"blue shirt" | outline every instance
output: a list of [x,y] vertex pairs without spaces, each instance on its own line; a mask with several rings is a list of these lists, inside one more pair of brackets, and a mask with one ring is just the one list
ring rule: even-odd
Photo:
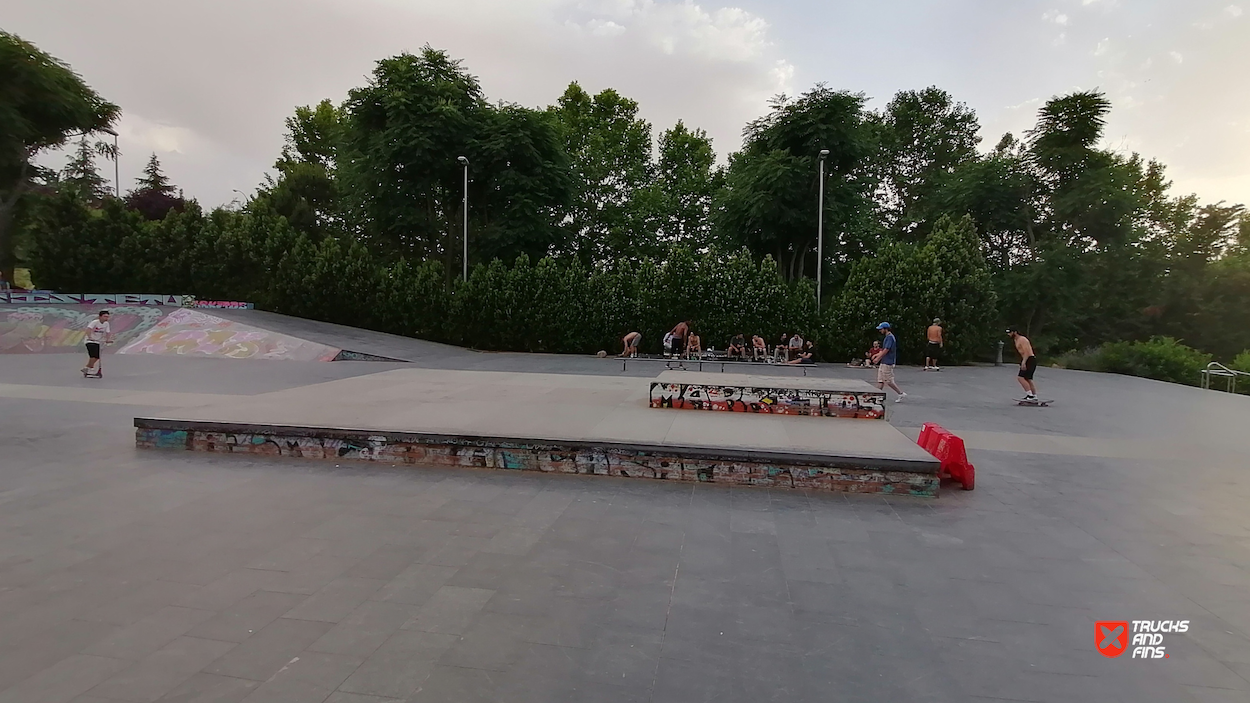
[[896,339],[892,332],[888,332],[883,339],[882,347],[888,351],[881,360],[880,364],[891,365],[896,365],[897,349],[897,344]]

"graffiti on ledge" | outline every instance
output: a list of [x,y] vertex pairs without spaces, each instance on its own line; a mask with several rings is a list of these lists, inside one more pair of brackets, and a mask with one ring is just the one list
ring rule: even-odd
[[139,427],[136,431],[136,445],[141,448],[170,449],[319,459],[356,460],[439,467],[462,467],[608,476],[836,492],[894,494],[933,497],[938,494],[939,480],[935,473],[884,470],[870,467],[820,466],[767,461],[696,459],[621,448],[575,448],[511,442],[493,443],[449,440],[393,440],[382,435],[355,439],[336,439],[262,433],[216,432],[192,429],[164,429]]
[[654,408],[663,408],[845,418],[880,419],[885,417],[885,393],[877,391],[858,392],[682,383],[666,383],[655,381],[650,385],[650,405]]

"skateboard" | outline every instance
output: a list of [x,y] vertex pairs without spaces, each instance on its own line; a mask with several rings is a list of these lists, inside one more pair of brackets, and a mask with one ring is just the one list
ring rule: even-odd
[[1048,407],[1054,400],[1048,400],[1038,399],[1034,400],[1024,399],[1016,399],[1017,405],[1035,407]]

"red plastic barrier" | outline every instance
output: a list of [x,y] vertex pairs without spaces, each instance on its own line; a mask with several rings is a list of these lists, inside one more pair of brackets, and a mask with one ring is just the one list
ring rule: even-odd
[[917,444],[927,451],[940,461],[939,477],[951,477],[960,482],[964,490],[973,490],[975,483],[975,470],[967,457],[964,441],[936,423],[924,423]]

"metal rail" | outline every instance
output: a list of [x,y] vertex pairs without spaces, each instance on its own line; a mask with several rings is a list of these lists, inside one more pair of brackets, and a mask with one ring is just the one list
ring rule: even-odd
[[1250,377],[1250,373],[1245,372],[1229,368],[1217,362],[1210,362],[1200,373],[1200,384],[1203,389],[1211,389],[1211,378],[1216,377],[1225,378],[1225,391],[1231,393],[1236,393],[1237,377]]

